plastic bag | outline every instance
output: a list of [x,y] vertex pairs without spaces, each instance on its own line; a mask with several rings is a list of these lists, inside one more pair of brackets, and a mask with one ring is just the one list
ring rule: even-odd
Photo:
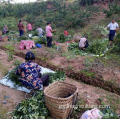
[[103,117],[102,113],[99,109],[95,108],[94,109],[88,110],[82,114],[81,118],[79,119],[101,119]]

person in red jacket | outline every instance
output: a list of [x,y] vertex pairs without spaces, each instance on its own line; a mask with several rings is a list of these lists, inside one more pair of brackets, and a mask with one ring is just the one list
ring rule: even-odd
[[18,27],[20,36],[24,35],[24,26],[21,20],[19,20]]
[[64,36],[68,36],[69,34],[67,30],[64,30]]

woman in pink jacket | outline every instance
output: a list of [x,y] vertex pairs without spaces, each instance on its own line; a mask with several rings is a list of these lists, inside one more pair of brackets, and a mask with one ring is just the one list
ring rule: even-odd
[[27,29],[28,31],[32,31],[32,24],[30,23],[27,24]]

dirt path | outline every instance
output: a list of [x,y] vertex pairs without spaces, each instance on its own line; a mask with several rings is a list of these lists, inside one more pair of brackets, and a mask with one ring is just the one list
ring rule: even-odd
[[[0,118],[10,118],[10,114],[9,116],[8,112],[11,112],[20,101],[24,99],[25,93],[23,92],[18,91],[14,89],[12,89],[8,87],[4,86],[0,84]],[[10,70],[15,66],[13,64],[15,60],[19,60],[23,61],[24,60],[18,57],[14,56],[12,61],[8,61],[8,57],[7,53],[6,53],[2,50],[0,50],[0,69],[1,67],[0,72],[0,78],[1,80],[3,76]]]
[[78,96],[80,100],[83,99],[84,99],[84,100],[86,104],[89,108],[89,109],[96,106],[99,107],[98,99],[101,99],[104,103],[107,107],[107,105],[111,107],[113,109],[119,114],[120,114],[120,96],[110,92],[104,90],[97,87],[92,87],[94,86],[87,85],[81,82],[78,82],[72,79],[68,78],[65,80],[66,82],[72,84],[76,86],[77,86],[78,90]]

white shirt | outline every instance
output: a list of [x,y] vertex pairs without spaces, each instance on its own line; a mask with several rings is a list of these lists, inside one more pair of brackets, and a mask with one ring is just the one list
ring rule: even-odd
[[107,27],[111,30],[116,30],[118,27],[119,29],[119,27],[118,23],[114,22],[116,23],[112,23],[111,21],[110,25],[109,23]]
[[37,30],[38,34],[42,34],[43,33],[43,29],[41,28],[37,28]]
[[79,43],[79,47],[82,48],[86,47],[85,46],[85,43],[87,39],[85,38],[81,38]]

